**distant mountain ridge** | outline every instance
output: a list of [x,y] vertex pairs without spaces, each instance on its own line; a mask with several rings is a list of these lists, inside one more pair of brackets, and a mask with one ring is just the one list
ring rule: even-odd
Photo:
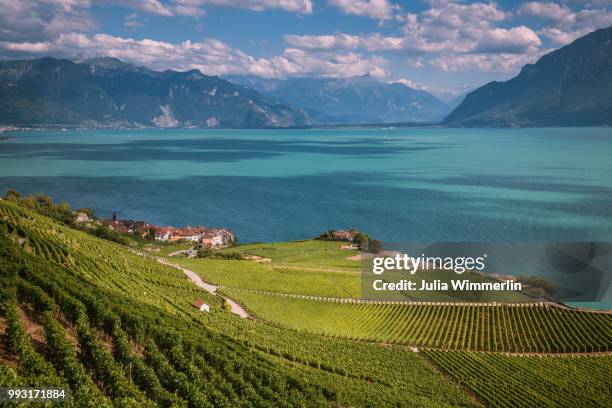
[[177,127],[226,127],[241,128],[302,126],[310,124],[309,116],[303,111],[284,104],[273,102],[259,93],[243,86],[234,84],[215,76],[204,75],[196,70],[181,72],[169,70],[160,72],[126,63],[114,58],[103,57],[77,62],[62,59],[44,58],[29,60],[0,62],[0,124],[22,124],[35,126],[48,124]]
[[612,26],[591,33],[562,48],[543,56],[537,63],[525,65],[518,76],[505,82],[492,82],[479,88],[468,94],[464,100],[443,122],[448,125],[458,126],[612,126]]
[[343,78],[293,78],[286,80],[268,79],[246,76],[230,76],[229,80],[253,88],[278,102],[283,102],[304,109],[316,123],[379,123],[402,122],[436,122],[441,120],[452,110],[448,105],[428,92],[414,89],[400,83],[383,83],[370,76]]

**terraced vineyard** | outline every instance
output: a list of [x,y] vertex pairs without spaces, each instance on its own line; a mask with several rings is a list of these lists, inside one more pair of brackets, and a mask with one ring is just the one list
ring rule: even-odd
[[427,305],[346,303],[305,299],[233,289],[224,291],[247,305],[257,316],[290,327],[329,335],[443,349],[519,352],[580,352],[607,351],[612,349],[612,316],[608,315],[583,312],[533,304],[518,304],[489,306],[453,304],[439,305]]
[[[247,257],[257,256],[256,260],[235,260],[231,263],[224,260],[193,258],[172,258],[172,261],[198,273],[205,281],[229,288],[256,290],[286,294],[296,294],[323,297],[351,298],[357,299],[362,297],[361,266],[358,252],[354,251],[340,250],[341,242],[333,241],[306,240],[282,243],[260,244],[249,244],[218,251],[226,253],[238,252]],[[452,291],[438,291],[434,294],[422,291],[401,292],[402,299],[415,301],[472,302],[476,299],[483,301],[528,302],[534,299],[526,294],[512,291],[504,292],[478,292]],[[449,283],[458,276],[451,270],[434,270],[417,274],[411,278],[420,286],[420,280],[431,282],[435,280]],[[474,282],[492,282],[493,278],[469,272],[462,276]]]
[[[274,295],[244,303],[263,302],[258,314],[266,319],[264,306],[278,315],[294,313],[296,321],[306,326],[305,317],[297,315],[299,301],[310,302],[299,307],[326,330],[314,330],[342,337],[334,338],[236,317],[224,309],[222,299],[202,291],[186,280],[182,272],[121,247],[66,227],[5,200],[0,202],[0,386],[63,386],[71,389],[71,399],[65,406],[166,407],[389,406],[489,406],[545,405],[553,401],[560,406],[610,406],[609,374],[612,356],[542,358],[466,352],[440,352],[412,353],[404,347],[356,341],[348,337],[376,339],[379,333],[393,333],[399,343],[429,344],[456,349],[533,348],[544,350],[610,350],[610,316],[528,307],[514,309],[479,317],[490,310],[470,307],[409,307],[397,305],[364,305],[290,299]],[[203,314],[189,305],[199,297],[211,305],[211,313]],[[520,384],[525,384],[525,395],[515,395]],[[317,263],[305,256],[309,269]],[[349,309],[353,320],[342,320]],[[276,298],[297,303],[274,303]],[[337,268],[342,261],[330,255]],[[573,378],[577,385],[567,390]]]
[[612,406],[612,394],[610,388],[610,380],[612,376],[611,358],[607,356],[563,357],[540,356],[516,357],[499,354],[482,353],[426,351],[426,356],[447,372],[460,383],[470,389],[489,405],[503,407],[564,407],[571,408],[585,406],[594,406],[607,407]]
[[[61,385],[70,387],[74,406],[185,406],[194,407],[355,405],[472,406],[474,401],[450,381],[441,377],[416,355],[373,345],[362,345],[301,334],[238,318],[225,311],[220,298],[209,295],[188,282],[180,271],[135,254],[118,246],[69,229],[6,201],[0,200],[1,315],[0,334],[1,352],[0,385]],[[213,308],[206,316],[189,305],[196,298],[205,299]]]
[[360,294],[360,278],[359,269],[334,271],[324,270],[311,270],[289,265],[276,265],[276,263],[263,263],[235,260],[230,262],[222,260],[200,259],[172,258],[172,261],[196,272],[208,282],[228,287],[233,287],[245,289],[268,290],[281,293],[306,294],[317,296],[352,298],[358,298]]

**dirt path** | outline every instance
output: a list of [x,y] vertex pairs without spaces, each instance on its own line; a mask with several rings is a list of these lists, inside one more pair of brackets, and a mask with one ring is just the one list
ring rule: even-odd
[[231,309],[231,312],[241,317],[242,318],[248,318],[249,316],[245,309],[233,300],[227,297],[223,296],[222,296],[226,302],[230,305]]
[[185,253],[187,254],[189,258],[193,258],[196,255],[193,255],[192,250],[193,252],[193,248],[189,248],[191,249],[180,250],[173,252],[167,255],[169,257],[174,257]]
[[218,287],[214,285],[206,283],[201,279],[199,275],[192,271],[176,264],[166,261],[165,259],[154,257],[159,263],[169,266],[182,271],[191,281],[208,292],[212,294],[216,294]]
[[208,283],[203,281],[200,276],[193,271],[185,268],[176,264],[167,261],[167,260],[155,257],[157,261],[165,265],[181,270],[194,284],[212,294],[220,296],[230,305],[231,312],[237,315],[242,318],[250,317],[248,313],[245,309],[232,299],[217,294],[217,289],[220,287]]

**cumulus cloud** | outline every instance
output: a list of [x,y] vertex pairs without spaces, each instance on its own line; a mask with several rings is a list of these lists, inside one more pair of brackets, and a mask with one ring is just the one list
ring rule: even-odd
[[[134,1],[129,1],[131,7],[147,12],[163,16],[171,16],[174,14],[169,7],[165,6],[158,0],[138,0]],[[121,2],[124,4],[126,2]]]
[[0,41],[34,43],[41,42],[65,32],[81,32],[94,28],[96,24],[90,14],[86,10],[90,5],[89,1],[79,0],[43,0],[30,2],[21,0],[0,0]]
[[541,51],[536,53],[520,54],[512,53],[455,55],[441,56],[434,58],[429,61],[429,65],[448,72],[458,72],[470,70],[476,70],[488,72],[510,73],[515,72],[525,64],[535,62],[544,53]]
[[226,7],[246,9],[254,11],[262,11],[272,9],[276,9],[305,14],[312,14],[313,8],[312,0],[174,0],[174,8],[179,14],[188,15],[195,13],[201,12],[203,6],[211,6]]
[[0,42],[0,51],[36,54],[51,54],[65,57],[105,55],[159,70],[168,69],[184,70],[197,69],[208,75],[249,74],[264,77],[282,78],[297,76],[346,77],[367,75],[382,77],[389,75],[385,68],[389,61],[379,56],[366,57],[356,52],[310,52],[293,48],[286,48],[282,54],[268,58],[256,58],[217,39],[205,39],[199,42],[186,41],[179,43],[172,43],[147,39],[140,40],[103,34],[88,36],[82,33],[61,34],[55,41],[31,43]]
[[467,30],[467,34],[474,40],[473,52],[502,53],[513,53],[534,52],[542,43],[536,32],[525,26],[520,26],[509,29],[495,28],[482,30],[478,29]]
[[452,28],[459,29],[466,26],[475,27],[473,26],[487,27],[496,22],[500,22],[504,20],[508,17],[507,13],[500,9],[496,2],[487,3],[477,2],[468,4],[451,1],[442,1],[434,3],[432,8],[427,10],[422,13],[424,23],[428,25],[435,24]]
[[359,35],[339,34],[315,36],[309,35],[303,36],[291,35],[285,36],[285,41],[292,46],[303,49],[317,50],[350,49],[362,48],[372,52],[389,51],[403,52],[414,54],[428,54],[448,52],[457,53],[520,53],[534,51],[542,44],[537,34],[525,25],[509,29],[495,28],[466,27],[460,36],[445,38],[430,38],[418,33],[410,34],[402,37],[396,36],[383,36],[377,33],[366,35]]
[[391,4],[388,0],[329,0],[329,4],[339,8],[343,13],[348,14],[367,17],[380,20],[388,20],[393,18],[394,11],[399,10],[399,6]]
[[559,45],[563,45],[568,44],[572,42],[578,38],[586,34],[591,31],[589,29],[577,30],[563,30],[558,28],[552,27],[547,27],[540,30],[539,31],[540,34],[545,37],[552,41],[552,43]]
[[575,13],[567,6],[554,3],[536,2],[528,2],[521,5],[518,10],[518,15],[523,16],[536,18],[556,23],[567,24],[572,24],[575,20]]
[[612,5],[609,0],[604,1],[574,1],[571,3],[582,5],[588,7],[603,7],[601,8],[587,8],[575,11],[567,5],[553,2],[527,2],[522,4],[517,11],[518,15],[536,19],[548,25],[538,31],[542,35],[548,38],[557,45],[564,45],[570,43],[575,39],[599,28],[604,28],[612,25],[612,11],[604,7]]
[[439,0],[432,3],[432,7],[424,12],[419,16],[409,14],[399,18],[403,23],[403,30],[407,44],[411,44],[414,52],[492,53],[502,52],[511,53],[521,53],[532,51],[540,45],[541,41],[535,32],[528,27],[522,26],[507,28],[500,28],[495,25],[506,20],[511,16],[506,12],[501,10],[496,3],[487,3],[477,2],[468,4]]
[[[401,35],[386,36],[379,33],[361,34],[352,34],[340,33],[328,35],[286,35],[285,40],[290,46],[306,50],[351,50],[363,49],[372,52],[394,52],[413,56],[406,63],[412,66],[421,67],[429,65],[445,71],[472,69],[480,69],[486,71],[508,72],[537,55],[542,43],[538,33],[524,25],[500,27],[501,23],[506,23],[511,20],[512,14],[501,9],[497,3],[491,2],[464,3],[451,0],[429,0],[429,8],[419,13],[396,13],[395,20],[401,24]],[[359,2],[350,2],[353,6]],[[455,69],[450,65],[456,63]]]
[[235,8],[256,11],[262,11],[274,9],[282,10],[304,14],[311,14],[313,10],[313,5],[312,0],[171,0],[164,2],[157,0],[97,0],[101,3],[112,4],[130,8],[145,13],[168,17],[175,16],[186,16],[198,18],[206,14],[206,7],[220,7]]
[[359,36],[346,34],[340,34],[336,35],[305,35],[301,36],[295,35],[286,35],[284,38],[287,43],[292,46],[303,49],[318,50],[347,49],[353,49],[359,47],[361,40]]

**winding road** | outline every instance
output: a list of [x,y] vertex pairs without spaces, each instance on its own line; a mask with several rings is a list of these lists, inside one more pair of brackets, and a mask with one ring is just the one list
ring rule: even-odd
[[194,284],[212,294],[217,295],[221,297],[229,304],[231,308],[231,312],[237,315],[242,318],[248,318],[249,316],[248,312],[241,306],[233,300],[227,297],[218,294],[217,290],[219,287],[208,283],[202,280],[200,276],[193,271],[176,264],[170,262],[162,258],[154,257],[157,261],[163,264],[177,269],[182,271]]
[[155,256],[149,253],[119,244],[116,244],[128,249],[131,252],[135,254],[153,259],[162,264],[172,267],[181,271],[187,276],[187,278],[199,287],[212,294],[223,298],[230,307],[231,312],[242,318],[246,318],[250,317],[249,313],[240,305],[232,299],[217,293],[219,286],[213,285],[203,281],[199,275],[193,271],[168,261],[166,259]]

